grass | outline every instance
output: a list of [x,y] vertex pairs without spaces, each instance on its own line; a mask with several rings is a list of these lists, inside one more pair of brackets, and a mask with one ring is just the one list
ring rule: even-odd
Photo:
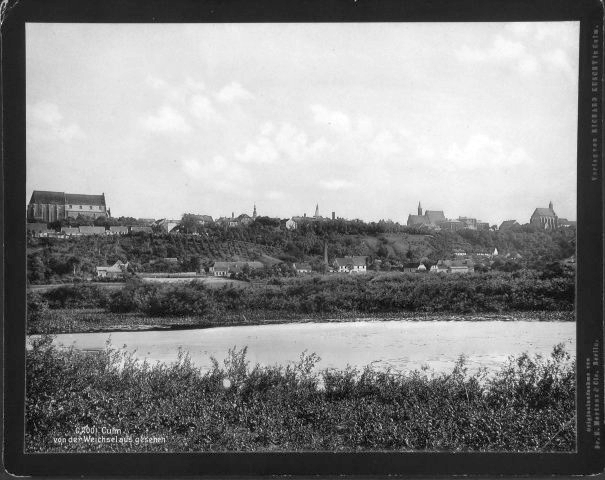
[[[510,360],[497,372],[468,374],[462,357],[451,373],[437,374],[427,371],[416,371],[398,375],[371,369],[316,370],[318,356],[304,353],[295,366],[250,366],[246,359],[246,350],[232,350],[222,366],[217,361],[209,372],[201,372],[183,352],[176,363],[151,365],[109,348],[99,353],[84,353],[73,349],[60,350],[53,346],[51,337],[43,336],[35,341],[27,356],[26,452],[105,451],[123,452],[280,451],[345,451],[384,450],[407,451],[572,451],[575,447],[575,366],[562,346],[555,347],[549,359],[525,354]],[[116,443],[59,442],[63,439],[83,438],[82,429],[103,428],[118,430]],[[135,442],[117,443],[120,439],[140,439]],[[160,440],[154,443],[140,442],[141,438]]]

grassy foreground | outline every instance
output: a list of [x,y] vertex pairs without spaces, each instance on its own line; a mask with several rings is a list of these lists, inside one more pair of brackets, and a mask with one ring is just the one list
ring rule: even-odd
[[182,355],[177,363],[151,365],[109,348],[101,353],[89,354],[74,350],[60,350],[53,346],[51,337],[44,336],[34,341],[27,358],[26,452],[106,451],[124,452],[149,451],[191,452],[208,451],[289,451],[312,450],[351,451],[368,450],[527,451],[569,451],[575,449],[575,366],[561,346],[555,347],[550,358],[522,356],[512,359],[494,374],[467,374],[462,358],[448,375],[416,370],[402,376],[367,368],[361,371],[351,369],[316,371],[317,355],[302,354],[297,365],[250,368],[245,358],[246,350],[232,350],[222,366],[215,361],[212,370],[204,373],[191,364],[187,355]]

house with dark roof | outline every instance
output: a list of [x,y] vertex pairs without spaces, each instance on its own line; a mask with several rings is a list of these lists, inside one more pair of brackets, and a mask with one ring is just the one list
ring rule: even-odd
[[425,265],[419,262],[407,262],[402,264],[401,270],[406,273],[419,273],[427,271]]
[[515,220],[504,220],[499,227],[499,230],[505,230],[509,229],[513,227],[520,226],[520,224]]
[[27,215],[28,220],[35,221],[51,222],[68,218],[75,218],[81,215],[88,217],[97,218],[101,216],[110,216],[110,210],[107,208],[104,193],[100,195],[78,194],[73,194],[62,192],[34,190],[28,204]]
[[80,226],[79,229],[79,234],[82,235],[104,235],[106,234],[106,230],[104,226]]
[[124,235],[129,233],[129,228],[126,226],[110,226],[108,232],[107,230],[107,234],[112,235]]
[[554,229],[558,227],[558,218],[553,208],[553,204],[551,200],[548,208],[536,208],[530,219],[530,224],[544,229]]
[[471,260],[440,260],[430,268],[430,273],[474,273],[474,262]]
[[336,258],[333,264],[337,272],[344,273],[365,273],[367,268],[367,256],[346,256],[344,257]]

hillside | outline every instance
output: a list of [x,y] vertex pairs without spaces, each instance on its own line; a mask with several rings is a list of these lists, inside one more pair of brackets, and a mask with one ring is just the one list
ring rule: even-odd
[[553,231],[539,231],[528,226],[506,231],[419,232],[402,227],[398,232],[375,232],[366,224],[355,223],[354,227],[344,231],[330,230],[322,226],[292,231],[257,224],[247,228],[226,229],[215,227],[205,229],[199,235],[187,234],[139,234],[120,236],[86,236],[63,239],[55,238],[27,238],[28,279],[32,283],[42,283],[71,281],[75,278],[90,278],[96,274],[96,266],[111,264],[117,260],[128,261],[134,271],[147,272],[201,271],[210,267],[214,261],[260,261],[269,267],[281,262],[310,262],[314,269],[321,270],[326,244],[329,261],[346,255],[367,255],[371,261],[380,260],[382,269],[396,268],[404,262],[419,261],[434,263],[441,259],[453,258],[456,250],[472,256],[479,253],[492,252],[495,247],[500,254],[500,263],[515,262],[515,267],[539,268],[550,262],[555,262],[572,256],[575,251],[575,229],[561,229]]

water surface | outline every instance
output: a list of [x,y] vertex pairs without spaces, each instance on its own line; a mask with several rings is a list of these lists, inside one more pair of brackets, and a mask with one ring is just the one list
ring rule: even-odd
[[491,321],[426,321],[392,320],[324,323],[297,323],[184,330],[65,334],[57,335],[55,342],[67,346],[73,345],[81,349],[103,349],[109,338],[112,346],[134,351],[137,357],[151,361],[170,362],[177,360],[179,347],[189,353],[194,363],[203,369],[211,368],[211,356],[222,362],[230,348],[248,347],[248,359],[252,365],[258,363],[265,365],[286,364],[297,361],[303,351],[314,352],[321,357],[319,368],[343,368],[347,365],[360,368],[370,364],[381,369],[390,368],[399,372],[426,366],[437,371],[450,371],[460,355],[466,355],[470,371],[483,366],[492,369],[498,368],[509,356],[525,352],[549,355],[554,345],[561,342],[565,343],[569,352],[575,355],[575,322]]

